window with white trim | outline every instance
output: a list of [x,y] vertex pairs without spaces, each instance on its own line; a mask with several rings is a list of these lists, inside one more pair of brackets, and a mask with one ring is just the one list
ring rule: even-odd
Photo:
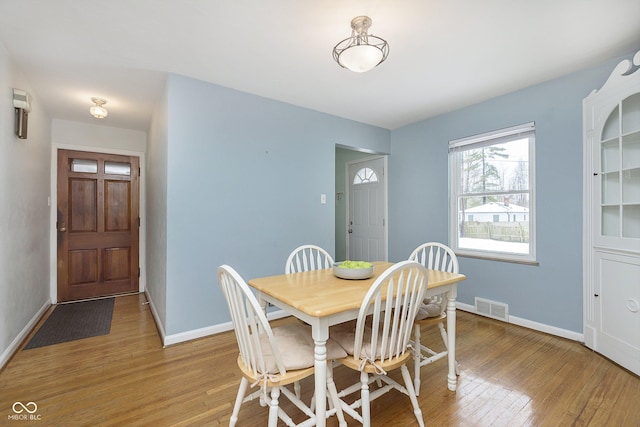
[[483,258],[530,263],[535,263],[535,228],[534,165],[535,123],[525,124],[456,140],[449,141],[450,183],[450,245],[457,254]]

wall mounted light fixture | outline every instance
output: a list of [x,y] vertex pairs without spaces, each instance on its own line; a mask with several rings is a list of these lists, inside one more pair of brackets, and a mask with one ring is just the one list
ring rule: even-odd
[[108,113],[107,109],[103,106],[107,101],[103,99],[94,97],[92,97],[91,100],[95,105],[90,108],[90,114],[96,118],[101,119],[107,117]]
[[23,90],[13,88],[13,104],[15,111],[15,133],[19,139],[27,139],[28,114],[31,110],[31,97],[29,93]]
[[376,36],[370,35],[367,32],[373,21],[367,16],[357,16],[351,22],[352,32],[351,37],[343,40],[336,45],[333,50],[333,56],[336,61],[341,66],[355,72],[365,72],[372,69],[381,63],[388,57],[389,51],[388,43],[383,39]]

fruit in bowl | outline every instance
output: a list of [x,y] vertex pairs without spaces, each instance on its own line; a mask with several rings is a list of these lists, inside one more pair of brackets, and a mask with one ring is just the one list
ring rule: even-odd
[[362,261],[356,261],[346,260],[341,263],[339,263],[339,267],[344,268],[353,269],[366,268],[370,268],[373,266],[370,262]]
[[372,276],[374,268],[372,263],[364,261],[358,261],[346,260],[346,261],[335,263],[333,269],[334,275],[340,278],[354,280],[365,279]]

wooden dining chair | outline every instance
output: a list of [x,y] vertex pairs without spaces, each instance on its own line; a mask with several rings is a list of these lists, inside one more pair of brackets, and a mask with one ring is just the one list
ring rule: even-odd
[[[434,362],[448,355],[448,339],[445,327],[447,302],[446,293],[425,299],[415,320],[413,345],[414,349],[414,383],[416,395],[419,395],[421,381],[420,377],[421,367]],[[410,256],[409,260],[418,262],[428,269],[456,273],[460,272],[457,258],[452,249],[445,245],[437,242],[428,242],[417,247]],[[436,351],[424,345],[421,341],[421,330],[422,326],[431,327],[438,326],[444,345],[444,350]],[[459,375],[459,368],[456,360],[455,365],[456,374]]]
[[330,254],[327,251],[320,247],[315,245],[302,245],[293,250],[288,257],[285,266],[285,274],[321,269],[330,268],[334,265],[334,261]]
[[[285,386],[314,374],[314,344],[310,326],[298,323],[288,324],[272,329],[257,299],[246,283],[234,269],[226,264],[218,268],[219,282],[228,305],[239,349],[238,363],[242,376],[229,424],[232,427],[237,423],[241,404],[259,397],[262,406],[269,405],[268,427],[276,427],[279,418],[288,426],[306,425],[316,425],[315,412]],[[340,426],[346,426],[333,380],[332,368],[327,366],[327,389],[332,408],[327,413],[327,417],[334,414],[338,417]],[[296,424],[291,417],[278,405],[281,393],[307,416],[304,422]],[[327,357],[337,358],[346,356],[346,352],[336,343],[331,340],[327,341]],[[258,390],[245,397],[248,385],[259,386]]]
[[[328,252],[322,248],[316,245],[306,244],[295,248],[289,255],[285,264],[285,274],[315,270],[319,269],[330,268],[333,266],[334,260]],[[294,391],[297,397],[300,397],[300,387],[299,382],[294,382]]]
[[[415,317],[427,290],[427,273],[425,267],[416,262],[404,261],[392,266],[383,272],[370,287],[362,302],[356,322],[356,329],[337,328],[331,331],[332,336],[350,355],[336,361],[347,367],[360,372],[360,381],[337,394],[342,398],[360,390],[360,398],[349,404],[340,399],[341,409],[366,427],[370,427],[370,402],[394,389],[408,395],[416,418],[420,426],[424,426],[422,413],[418,403],[410,373],[406,365],[412,354],[409,347]],[[404,386],[387,376],[387,372],[401,368]],[[384,385],[374,385],[379,379]],[[361,406],[361,412],[356,411]],[[370,391],[371,384],[374,389]]]

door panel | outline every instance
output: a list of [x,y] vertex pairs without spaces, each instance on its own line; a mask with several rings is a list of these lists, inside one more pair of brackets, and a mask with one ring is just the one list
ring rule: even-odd
[[595,350],[635,373],[640,373],[640,288],[637,281],[640,276],[640,260],[636,257],[597,251],[594,255],[594,273],[596,280],[597,301],[596,311],[599,322],[596,329]]
[[69,178],[69,198],[70,216],[68,221],[69,225],[68,232],[78,232],[97,231],[97,180]]
[[127,231],[131,229],[130,198],[130,183],[121,181],[105,181],[105,231]]
[[138,291],[139,260],[139,159],[134,157],[75,151],[59,150],[58,155],[58,301],[69,301]]
[[382,157],[355,163],[349,165],[349,219],[348,257],[353,260],[374,261],[383,261],[387,260],[386,251],[386,235],[384,218],[386,198],[385,191],[384,159]]
[[68,281],[70,286],[81,285],[98,281],[97,254],[97,250],[74,250],[68,252],[68,261],[69,265],[68,270]]
[[130,252],[129,248],[110,248],[105,250],[104,275],[105,282],[127,279],[131,275],[130,262]]

